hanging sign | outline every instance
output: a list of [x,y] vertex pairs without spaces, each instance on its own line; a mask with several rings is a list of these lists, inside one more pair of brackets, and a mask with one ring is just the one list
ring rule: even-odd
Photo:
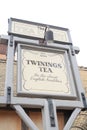
[[67,66],[65,60],[65,52],[63,51],[51,51],[53,50],[48,51],[44,49],[38,49],[34,48],[22,47],[20,53],[20,64],[19,68],[21,69],[21,78],[19,78],[21,83],[20,84],[21,92],[28,93],[36,94],[49,95],[72,95],[72,91],[71,87],[70,78],[67,70]]

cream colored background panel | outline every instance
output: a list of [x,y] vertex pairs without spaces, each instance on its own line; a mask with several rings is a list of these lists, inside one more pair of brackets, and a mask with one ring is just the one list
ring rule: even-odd
[[27,91],[32,92],[38,92],[43,93],[47,92],[49,94],[71,94],[69,79],[68,74],[66,67],[65,61],[64,54],[58,53],[60,54],[56,53],[49,52],[32,50],[22,49],[22,60],[21,58],[22,66],[22,91],[25,92]]

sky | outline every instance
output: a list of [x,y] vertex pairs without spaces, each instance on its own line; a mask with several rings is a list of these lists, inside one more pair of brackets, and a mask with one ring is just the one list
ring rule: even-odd
[[14,18],[21,19],[29,21],[42,23],[67,28],[71,31],[70,32],[71,36],[73,45],[79,47],[80,51],[76,56],[78,66],[82,66],[87,67],[87,62],[86,58],[87,54],[87,17],[87,0],[6,0],[0,0],[0,35],[4,34],[7,35],[8,27],[8,20],[10,17]]

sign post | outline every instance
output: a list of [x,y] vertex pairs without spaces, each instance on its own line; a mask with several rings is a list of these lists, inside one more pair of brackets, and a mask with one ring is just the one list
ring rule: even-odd
[[[10,86],[11,88],[11,93],[10,100],[11,104],[20,104],[17,106],[18,105],[13,105],[13,108],[15,108],[18,114],[26,124],[26,126],[30,126],[31,122],[31,120],[29,123],[29,118],[27,118],[27,115],[24,111],[22,114],[23,108],[21,107],[30,108],[40,108],[42,112],[43,125],[43,129],[46,130],[59,130],[59,125],[58,127],[59,122],[57,116],[57,110],[61,109],[66,110],[73,110],[69,123],[67,119],[67,123],[64,130],[67,128],[70,128],[73,122],[72,117],[76,117],[80,110],[84,107],[82,94],[84,98],[84,91],[81,84],[78,68],[76,61],[75,54],[78,51],[74,49],[70,35],[69,30],[65,28],[57,27],[50,25],[43,24],[11,18],[10,20],[9,18],[9,28],[8,32],[9,36],[8,56],[11,57],[7,59],[8,66],[7,67],[7,71],[6,75],[7,81],[6,87]],[[54,42],[50,43],[46,42],[44,45],[44,41],[45,31],[48,26],[49,26],[49,28],[53,34],[54,38]],[[14,76],[13,73],[14,65],[13,67],[14,61],[14,56],[13,56],[16,52],[17,54],[17,59],[15,67],[17,68],[16,71],[16,75]],[[13,78],[17,79],[16,80],[17,82],[13,87]],[[14,88],[15,90],[15,95],[14,92]],[[34,125],[32,125],[33,129]],[[76,109],[79,108],[81,109]]]

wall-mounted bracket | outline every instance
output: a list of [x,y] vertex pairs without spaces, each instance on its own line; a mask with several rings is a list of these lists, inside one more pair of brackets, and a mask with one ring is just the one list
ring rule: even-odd
[[81,93],[82,98],[85,110],[87,107],[85,94],[83,93]]
[[51,99],[48,99],[48,103],[49,111],[50,119],[51,127],[55,127],[55,118],[54,114],[53,103]]
[[7,104],[10,104],[11,102],[11,87],[9,85],[7,88]]
[[13,35],[10,35],[10,46],[13,46]]
[[73,56],[75,55],[75,51],[73,46],[71,44],[71,52]]

